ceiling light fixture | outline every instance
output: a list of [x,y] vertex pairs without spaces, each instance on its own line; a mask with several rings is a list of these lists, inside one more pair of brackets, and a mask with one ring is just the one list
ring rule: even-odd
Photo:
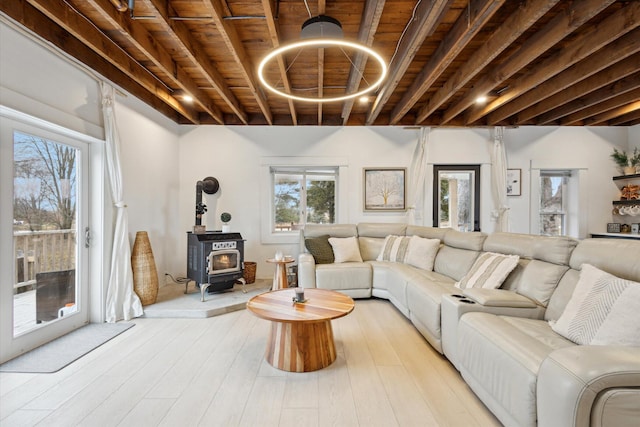
[[488,98],[488,97],[483,95],[476,98],[475,102],[478,104],[483,104],[487,102]]
[[[268,90],[277,95],[298,101],[320,103],[341,101],[359,97],[374,90],[381,85],[387,75],[388,67],[383,57],[369,47],[359,43],[342,40],[342,27],[336,19],[327,16],[321,15],[308,19],[302,26],[301,36],[303,40],[282,46],[269,53],[260,63],[258,67],[258,77],[260,81]],[[265,69],[273,60],[295,50],[301,51],[305,49],[314,48],[318,49],[332,47],[339,48],[347,56],[349,63],[354,64],[345,51],[347,49],[357,53],[363,53],[375,59],[380,67],[379,76],[376,81],[359,91],[338,96],[328,97],[310,97],[297,95],[280,89],[268,82],[265,76]],[[363,71],[357,70],[362,76]]]

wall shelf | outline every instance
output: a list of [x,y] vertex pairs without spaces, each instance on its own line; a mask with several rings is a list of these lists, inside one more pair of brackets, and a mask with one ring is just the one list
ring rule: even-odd
[[619,180],[634,179],[640,178],[640,174],[632,174],[630,175],[613,176],[615,177],[611,178],[615,181]]
[[640,200],[620,200],[616,201],[613,201],[612,204],[615,205],[640,205]]

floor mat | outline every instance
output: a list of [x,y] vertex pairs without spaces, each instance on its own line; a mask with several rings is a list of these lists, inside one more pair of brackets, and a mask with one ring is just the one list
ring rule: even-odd
[[58,371],[103,344],[132,327],[134,323],[93,323],[82,327],[24,354],[6,362],[0,365],[0,372],[43,373],[50,373]]

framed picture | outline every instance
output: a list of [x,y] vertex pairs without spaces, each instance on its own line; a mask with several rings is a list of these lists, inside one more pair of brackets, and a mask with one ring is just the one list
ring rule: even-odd
[[521,169],[507,169],[507,196],[521,196]]
[[406,168],[363,168],[363,178],[364,212],[391,211],[406,211]]
[[631,233],[636,234],[640,234],[640,223],[632,223],[631,226]]

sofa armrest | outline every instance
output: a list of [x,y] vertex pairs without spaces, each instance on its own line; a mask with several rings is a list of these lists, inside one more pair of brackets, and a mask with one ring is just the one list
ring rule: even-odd
[[502,289],[467,288],[463,290],[462,294],[484,306],[491,307],[503,307],[526,308],[534,308],[538,305],[535,302],[528,298],[515,292]]
[[[542,319],[544,315],[544,307],[537,305],[527,298],[514,292],[504,290],[476,289],[472,293],[470,288],[464,291],[457,289],[458,293],[443,296],[441,302],[441,337],[443,353],[458,370],[457,349],[458,341],[457,334],[458,322],[463,315],[468,312],[481,312],[493,314],[536,319]],[[485,301],[486,305],[479,301]]]
[[[616,419],[615,424],[619,426],[625,425],[640,416],[640,347],[598,346],[575,346],[554,351],[543,361],[538,374],[537,389],[537,413],[539,426],[576,426],[591,425],[593,414],[593,408],[602,398],[602,393],[615,389],[628,392],[625,405],[621,408],[619,404],[616,409],[617,414],[607,414],[608,419]],[[596,420],[594,425],[600,425]]]
[[315,288],[316,284],[315,259],[311,254],[307,253],[301,253],[298,258],[298,286],[305,288]]

